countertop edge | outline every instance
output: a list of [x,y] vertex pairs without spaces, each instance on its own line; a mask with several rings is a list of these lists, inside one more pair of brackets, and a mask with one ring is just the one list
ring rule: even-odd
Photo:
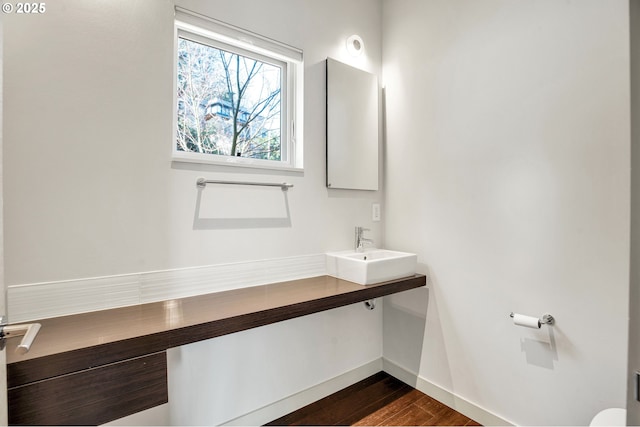
[[404,291],[421,287],[426,285],[426,276],[417,274],[411,277],[403,278],[376,285],[362,287],[349,292],[336,294],[242,314],[188,326],[77,349],[24,360],[15,361],[7,363],[8,388],[15,387],[69,373],[76,372],[125,360],[212,338],[332,309]]

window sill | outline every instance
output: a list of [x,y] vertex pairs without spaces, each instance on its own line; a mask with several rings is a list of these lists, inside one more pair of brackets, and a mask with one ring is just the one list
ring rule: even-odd
[[276,163],[272,164],[270,163],[266,164],[252,159],[242,158],[242,160],[236,159],[232,157],[223,160],[209,159],[193,158],[174,153],[172,160],[173,162],[195,164],[220,166],[246,168],[268,170],[294,172],[304,172],[304,167],[295,167],[284,163],[280,165]]

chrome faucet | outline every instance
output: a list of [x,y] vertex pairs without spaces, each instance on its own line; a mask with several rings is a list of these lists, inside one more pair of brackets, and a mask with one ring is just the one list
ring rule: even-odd
[[364,250],[365,246],[373,246],[374,242],[372,239],[364,238],[363,235],[365,231],[370,231],[369,229],[362,227],[357,226],[355,229],[355,247],[356,251],[361,252]]

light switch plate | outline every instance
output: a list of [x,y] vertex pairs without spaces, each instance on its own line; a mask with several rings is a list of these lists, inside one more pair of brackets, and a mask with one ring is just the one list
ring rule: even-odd
[[380,221],[381,219],[381,213],[380,204],[378,203],[373,203],[372,206],[372,221]]

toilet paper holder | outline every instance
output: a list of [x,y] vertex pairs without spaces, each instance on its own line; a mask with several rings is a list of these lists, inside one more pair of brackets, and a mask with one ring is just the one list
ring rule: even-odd
[[[545,324],[552,325],[556,322],[555,321],[554,317],[550,314],[544,314],[543,316],[538,319],[539,324]],[[509,316],[509,317],[514,318],[514,312],[511,312]]]

